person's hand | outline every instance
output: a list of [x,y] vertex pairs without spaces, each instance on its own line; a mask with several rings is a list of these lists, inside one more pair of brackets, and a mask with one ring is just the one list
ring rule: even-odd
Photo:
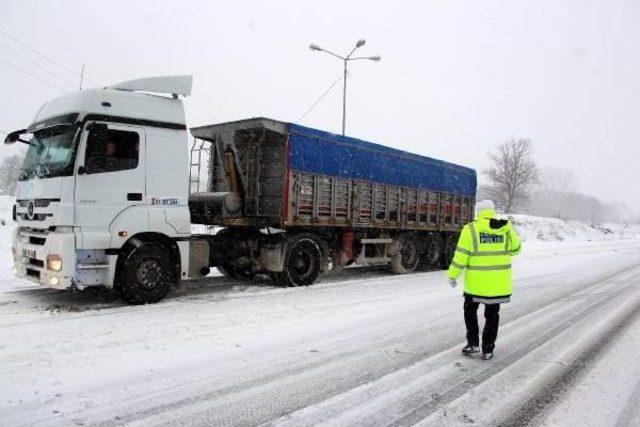
[[452,288],[455,288],[457,286],[457,282],[456,279],[450,278],[449,279],[449,283]]

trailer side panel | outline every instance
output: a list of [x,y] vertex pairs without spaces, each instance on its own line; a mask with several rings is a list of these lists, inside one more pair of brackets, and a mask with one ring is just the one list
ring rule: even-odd
[[304,226],[326,226],[458,231],[463,224],[472,220],[476,186],[476,174],[474,170],[446,162],[401,151],[355,139],[290,124],[289,129],[290,183],[287,225]]

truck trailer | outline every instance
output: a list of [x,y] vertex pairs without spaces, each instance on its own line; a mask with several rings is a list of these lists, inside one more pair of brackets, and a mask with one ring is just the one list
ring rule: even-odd
[[[43,105],[30,127],[9,133],[4,143],[24,142],[29,145],[17,187],[14,220],[18,222],[12,245],[16,274],[50,288],[81,289],[91,286],[109,286],[130,303],[153,303],[165,297],[170,288],[185,280],[205,278],[214,266],[227,276],[245,280],[260,274],[269,275],[278,286],[312,285],[320,273],[350,265],[387,264],[395,274],[448,266],[463,224],[473,219],[477,176],[473,169],[352,138],[263,117],[191,128],[191,150],[181,97],[190,95],[192,76],[169,76],[134,80],[99,89],[89,89],[62,96]],[[191,232],[195,223],[220,230],[216,234]]]

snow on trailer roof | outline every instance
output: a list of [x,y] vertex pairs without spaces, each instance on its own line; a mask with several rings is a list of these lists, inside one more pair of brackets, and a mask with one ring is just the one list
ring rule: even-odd
[[229,131],[233,131],[245,129],[260,128],[268,129],[278,133],[285,134],[287,123],[274,120],[263,117],[256,117],[234,121],[196,127],[190,129],[192,135],[196,138],[207,140],[213,140],[217,134]]
[[365,180],[392,185],[436,191],[471,197],[476,197],[477,177],[474,169],[392,148],[383,145],[307,127],[261,117],[200,127],[190,129],[195,138],[213,140],[216,134],[230,132],[243,129],[264,128],[289,136],[290,154],[290,167],[294,170],[353,179]]
[[171,76],[162,76],[142,78],[126,81],[111,85],[105,88],[110,89],[128,91],[136,91],[151,92],[178,95],[187,96],[191,96],[193,77],[190,75],[175,75]]

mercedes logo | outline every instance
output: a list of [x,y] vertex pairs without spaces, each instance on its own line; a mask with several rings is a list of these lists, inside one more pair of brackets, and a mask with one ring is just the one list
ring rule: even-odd
[[28,207],[26,216],[28,220],[33,220],[35,215],[34,214],[34,202],[32,201],[30,201]]

